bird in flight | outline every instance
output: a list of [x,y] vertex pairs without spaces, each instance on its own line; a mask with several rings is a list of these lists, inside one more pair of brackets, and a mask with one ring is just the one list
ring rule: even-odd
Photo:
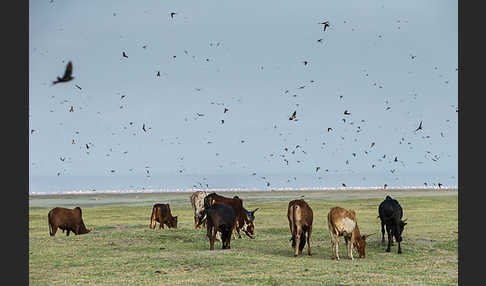
[[123,50],[122,55],[123,57],[128,58],[128,57],[124,51]]
[[66,66],[65,72],[62,78],[59,77],[58,76],[56,81],[53,81],[53,85],[62,82],[66,82],[70,81],[75,78],[73,77],[72,76],[72,72],[73,66],[72,68],[72,63],[70,60]]
[[225,108],[224,110],[224,114],[225,113],[230,110],[227,108]]
[[329,132],[333,130],[332,128],[328,128],[327,131]]
[[350,115],[352,113],[349,113],[346,109],[344,112],[344,115]]
[[419,130],[423,130],[422,127],[422,121],[421,121],[418,127],[415,131],[416,132]]
[[160,71],[157,72],[157,77],[160,77]]
[[142,129],[145,133],[146,131],[145,124],[144,123]]
[[82,90],[82,88],[80,86],[76,85],[74,86],[80,90]]
[[303,60],[303,62],[305,66],[309,64],[309,62],[305,60],[304,62]]
[[323,31],[325,31],[327,27],[331,26],[329,25],[329,21],[325,21],[325,22],[318,23],[323,25]]
[[316,172],[318,172],[320,168],[321,167],[316,167]]
[[292,115],[291,116],[290,118],[289,116],[289,120],[294,120],[296,117],[296,111],[294,111]]
[[375,142],[372,142],[370,148],[372,148],[375,144]]
[[74,112],[74,108],[72,105],[69,110],[69,112]]
[[178,14],[175,12],[171,12],[170,15],[171,19],[173,19],[174,15]]
[[317,42],[322,43],[322,39],[323,41],[322,37],[321,39],[318,39]]

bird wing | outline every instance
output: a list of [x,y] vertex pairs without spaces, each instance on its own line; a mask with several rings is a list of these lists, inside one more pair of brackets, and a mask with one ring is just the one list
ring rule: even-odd
[[63,78],[67,78],[71,77],[72,71],[72,63],[73,62],[69,61],[66,67],[65,72]]

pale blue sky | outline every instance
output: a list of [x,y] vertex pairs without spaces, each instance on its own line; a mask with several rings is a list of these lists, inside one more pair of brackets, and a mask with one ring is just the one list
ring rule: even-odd
[[[117,176],[146,175],[146,165],[152,174],[171,176],[225,174],[244,177],[263,187],[266,183],[251,173],[288,176],[317,177],[326,169],[338,174],[372,174],[386,181],[413,173],[425,177],[434,174],[451,184],[457,184],[457,69],[458,56],[457,1],[307,1],[303,3],[295,1],[109,1],[30,1],[29,22],[29,124],[34,133],[29,135],[30,177],[51,176],[51,183],[77,176],[109,176],[114,183]],[[51,86],[51,82],[62,75],[68,60],[73,62],[73,82]],[[325,32],[318,23],[327,19],[331,25]],[[326,185],[325,181],[315,179],[301,183]],[[181,187],[190,187],[196,183],[189,178]],[[296,109],[298,122],[287,119]],[[423,120],[423,132],[412,132]],[[164,186],[164,182],[152,180],[146,184]],[[177,13],[172,20],[168,14],[173,11]],[[303,147],[291,154],[297,144]],[[141,129],[143,124],[149,129],[146,133]],[[344,110],[352,112],[349,116],[343,114]],[[121,57],[124,50],[129,58]],[[303,60],[311,62],[304,67]],[[370,149],[371,141],[377,144]]]

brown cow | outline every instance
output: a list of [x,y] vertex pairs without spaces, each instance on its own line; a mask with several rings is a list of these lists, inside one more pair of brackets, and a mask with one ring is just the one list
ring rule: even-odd
[[50,236],[55,236],[58,228],[64,231],[65,230],[67,231],[66,236],[69,236],[71,230],[75,235],[79,235],[88,233],[92,230],[87,229],[82,219],[82,212],[80,206],[73,209],[69,209],[60,207],[55,207],[49,211],[48,216],[49,232]]
[[353,248],[357,249],[360,258],[365,258],[366,238],[374,234],[361,235],[358,226],[355,213],[353,210],[349,210],[339,207],[333,207],[328,214],[328,225],[332,247],[332,259],[339,260],[338,247],[340,236],[344,236],[346,244],[348,257],[353,261]]
[[235,218],[235,222],[233,228],[233,234],[236,239],[236,232],[241,239],[240,230],[242,228],[246,235],[252,239],[256,238],[255,237],[254,232],[254,226],[253,221],[248,218],[251,217],[254,219],[254,213],[257,209],[253,211],[247,211],[243,206],[243,202],[239,197],[230,198],[224,197],[217,194],[213,192],[207,195],[204,200],[206,206],[206,200],[208,200],[209,205],[218,204],[222,204],[230,206],[234,209],[236,217]]
[[313,212],[310,206],[303,200],[299,199],[300,200],[293,200],[289,202],[288,207],[287,218],[288,218],[291,235],[292,246],[294,249],[294,256],[297,256],[302,253],[302,251],[306,243],[306,231],[307,233],[307,243],[308,255],[311,256],[310,239],[312,232]]
[[159,222],[159,229],[164,228],[164,224],[166,225],[170,228],[177,228],[177,216],[174,217],[172,216],[169,204],[155,204],[153,207],[150,222],[150,229],[155,229],[156,225],[156,222]]

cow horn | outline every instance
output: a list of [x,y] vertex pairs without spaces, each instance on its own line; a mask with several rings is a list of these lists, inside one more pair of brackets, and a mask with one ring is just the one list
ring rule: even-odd
[[401,222],[405,222],[409,219],[407,217],[406,219]]
[[375,233],[369,234],[364,235],[364,237],[365,239],[372,235],[376,234],[376,231]]
[[256,208],[256,209],[252,211],[252,213],[256,212],[259,208]]

